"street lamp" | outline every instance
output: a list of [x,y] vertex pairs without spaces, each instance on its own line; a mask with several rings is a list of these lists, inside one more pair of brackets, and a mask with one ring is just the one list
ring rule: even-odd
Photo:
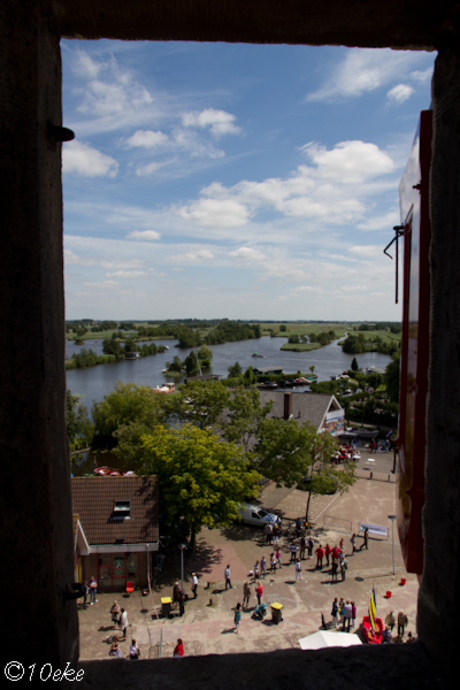
[[184,592],[184,552],[187,547],[185,544],[181,543],[178,547],[181,553],[181,587]]
[[395,563],[394,542],[394,523],[396,519],[396,515],[389,515],[388,518],[391,522],[392,532],[392,553],[393,571],[393,575],[395,575]]

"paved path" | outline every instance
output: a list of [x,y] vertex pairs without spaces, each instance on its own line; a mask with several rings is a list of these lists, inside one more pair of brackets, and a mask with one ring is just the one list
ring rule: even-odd
[[[97,603],[80,612],[80,659],[109,658],[107,638],[115,633],[110,624],[109,609],[115,597],[128,612],[131,625],[130,634],[137,640],[144,658],[170,657],[178,636],[183,639],[187,655],[236,652],[265,651],[298,646],[298,639],[320,629],[322,614],[329,623],[332,599],[339,596],[356,602],[358,612],[357,623],[366,615],[371,591],[375,588],[379,616],[383,618],[390,611],[404,610],[410,619],[408,629],[415,633],[418,584],[416,576],[406,574],[398,542],[394,548],[396,573],[393,577],[391,531],[388,539],[370,538],[369,550],[363,550],[348,558],[346,581],[333,584],[327,568],[316,570],[314,560],[303,560],[302,581],[295,583],[294,566],[287,565],[264,578],[264,600],[268,605],[275,602],[283,604],[283,621],[277,625],[272,622],[270,609],[264,621],[258,621],[251,618],[257,597],[253,594],[248,609],[243,612],[239,633],[233,632],[233,608],[243,597],[243,584],[256,559],[264,555],[268,562],[271,549],[261,531],[247,526],[233,525],[225,529],[203,530],[199,536],[196,554],[187,557],[185,565],[185,590],[191,594],[190,576],[193,570],[201,576],[197,599],[186,602],[185,614],[181,619],[175,611],[170,619],[156,618],[161,609],[160,596],[171,596],[173,582],[181,576],[179,554],[169,554],[161,583],[154,589],[152,598],[137,591],[128,598],[121,595],[99,594]],[[313,534],[316,541],[334,546],[343,536],[346,550],[349,554],[349,538],[362,521],[391,527],[387,516],[395,512],[396,486],[388,481],[359,479],[349,492],[343,495],[312,497],[311,515],[315,522]],[[260,499],[264,506],[283,512],[285,524],[305,513],[306,493],[295,490],[277,489],[272,485],[265,488]],[[228,563],[231,570],[233,589],[224,591],[224,569]],[[289,561],[288,540],[282,539],[284,560]],[[128,655],[129,639],[121,643],[123,654]],[[381,453],[388,456],[387,461],[392,464],[392,455]],[[401,578],[406,578],[406,584],[400,585]]]

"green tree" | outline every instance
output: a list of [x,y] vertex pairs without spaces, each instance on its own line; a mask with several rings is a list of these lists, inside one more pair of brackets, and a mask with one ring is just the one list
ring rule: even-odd
[[74,396],[68,388],[66,394],[66,427],[70,451],[85,448],[90,445],[93,433],[93,425],[89,418],[87,409],[81,403],[78,396]]
[[[355,463],[350,461],[339,466],[331,462],[331,458],[337,449],[337,440],[328,433],[317,433],[313,425],[308,422],[300,425],[294,420],[285,421],[281,419],[267,418],[261,421],[259,432],[260,436],[255,448],[255,467],[259,472],[279,485],[284,484],[289,487],[297,485],[299,489],[308,490],[309,494],[308,502],[312,493],[327,493],[334,490],[344,493],[356,480],[354,475]],[[308,516],[308,503],[306,513]]]
[[118,437],[114,434],[124,425],[128,425],[133,422],[144,425],[146,430],[152,428],[164,419],[164,413],[161,405],[163,396],[155,392],[147,386],[123,383],[118,380],[114,389],[99,402],[94,403],[92,410],[94,426],[93,448],[114,448],[118,443]]
[[287,328],[288,327],[284,324],[281,324],[279,328],[280,332],[286,332]]
[[228,406],[228,412],[221,424],[223,435],[226,440],[232,442],[239,443],[246,454],[248,454],[251,444],[259,434],[259,429],[261,421],[268,415],[273,405],[273,401],[268,402],[262,406],[260,399],[260,391],[256,388],[246,388],[243,386],[238,386],[230,395]]
[[351,370],[354,371],[359,371],[359,367],[356,358],[354,357],[351,364]]
[[237,516],[238,505],[244,500],[257,495],[256,483],[261,477],[254,469],[250,469],[242,449],[234,444],[221,440],[212,431],[200,429],[193,425],[187,424],[178,429],[161,426],[156,427],[152,433],[143,437],[144,471],[158,476],[161,499],[162,512],[168,522],[183,528],[183,532],[190,534],[193,549],[196,535],[203,526],[213,527],[230,524]]
[[216,425],[228,403],[228,390],[220,381],[189,381],[180,387],[180,395],[167,396],[162,408],[167,412],[169,421],[183,423],[189,422],[201,429]]
[[241,375],[242,374],[242,370],[241,366],[239,362],[235,362],[235,364],[228,367],[228,377],[231,378],[235,378]]

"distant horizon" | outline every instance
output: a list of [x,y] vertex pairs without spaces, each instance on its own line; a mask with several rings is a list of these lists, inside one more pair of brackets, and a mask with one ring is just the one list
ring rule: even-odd
[[114,321],[118,323],[132,322],[133,323],[140,323],[164,321],[222,321],[222,320],[247,322],[254,323],[339,323],[369,323],[373,324],[386,323],[401,323],[401,320],[392,320],[384,319],[380,320],[372,319],[363,319],[353,320],[347,319],[343,320],[333,319],[256,319],[217,317],[209,317],[203,318],[186,316],[188,317],[173,317],[162,319],[157,319],[149,318],[141,319],[132,317],[123,319],[115,318],[98,318],[84,317],[76,319],[66,318],[66,322],[88,321],[95,322]]
[[294,320],[300,312],[310,321],[371,321],[374,314],[387,321],[401,321],[401,304],[394,304],[395,262],[382,253],[400,222],[398,190],[418,125],[421,110],[429,108],[434,54],[423,51],[348,48],[341,46],[266,45],[165,41],[61,40],[63,75],[63,121],[77,136],[63,145],[64,250],[66,318],[73,321],[93,310],[109,319],[122,312],[129,321],[134,313],[155,311],[160,320],[179,318],[176,314],[192,313],[200,320],[225,311],[229,319]]

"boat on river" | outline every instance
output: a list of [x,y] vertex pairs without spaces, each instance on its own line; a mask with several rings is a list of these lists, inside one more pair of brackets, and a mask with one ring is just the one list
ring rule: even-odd
[[138,352],[127,352],[125,355],[125,360],[131,361],[129,360],[135,360],[140,358],[140,353]]
[[157,385],[156,388],[152,388],[153,392],[168,393],[174,393],[175,391],[175,386],[174,382],[169,382],[162,385]]

